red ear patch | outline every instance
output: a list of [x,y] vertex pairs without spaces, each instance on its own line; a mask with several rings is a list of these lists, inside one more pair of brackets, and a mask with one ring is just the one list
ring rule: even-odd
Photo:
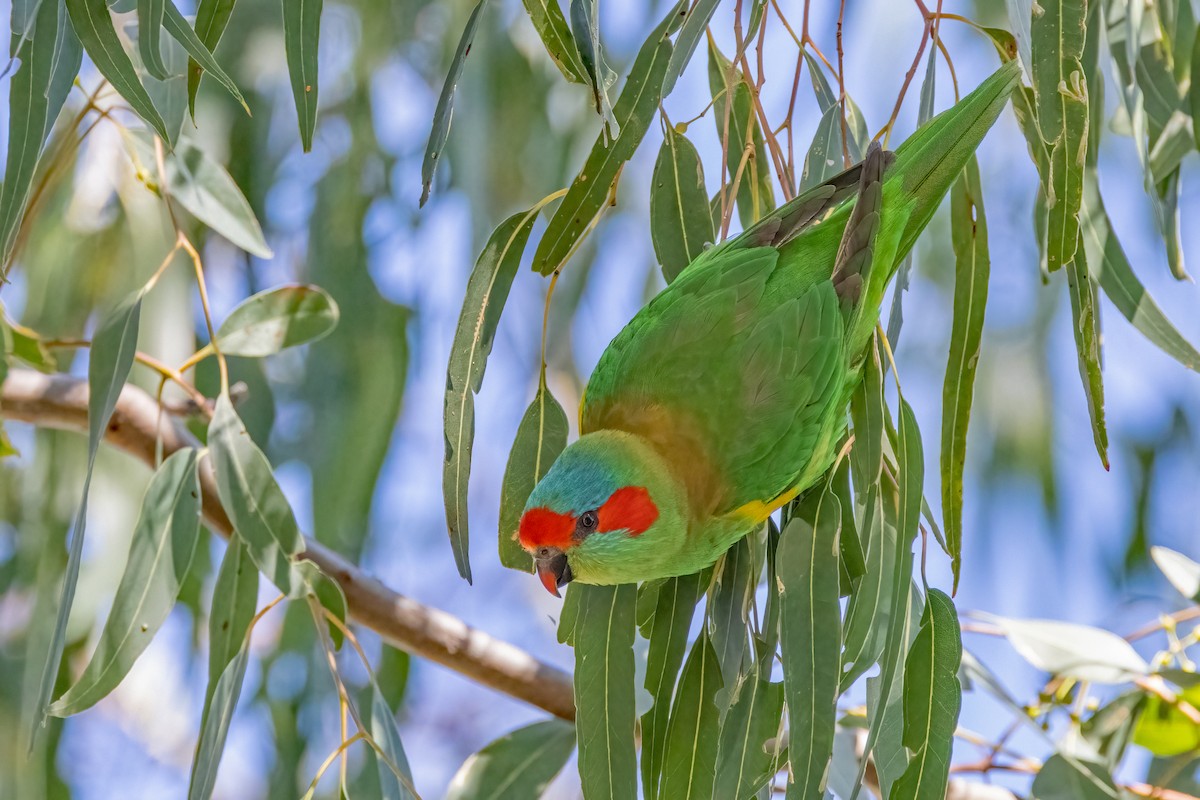
[[659,513],[647,490],[642,487],[631,486],[616,490],[598,510],[599,523],[598,532],[605,532],[619,530],[627,530],[635,537],[649,529],[657,520]]
[[531,550],[544,546],[556,547],[564,550],[573,544],[573,536],[576,526],[576,519],[568,514],[560,514],[545,508],[531,508],[522,515],[519,526],[519,541],[524,549]]

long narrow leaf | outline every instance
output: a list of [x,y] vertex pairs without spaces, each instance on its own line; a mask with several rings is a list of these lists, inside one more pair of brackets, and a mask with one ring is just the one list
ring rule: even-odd
[[529,573],[533,567],[530,556],[520,545],[516,538],[521,514],[531,492],[566,446],[568,435],[568,421],[564,410],[548,389],[543,376],[539,381],[537,394],[520,422],[502,480],[499,518],[500,522],[498,542],[500,561],[505,566]]
[[551,58],[567,80],[576,83],[587,84],[588,80],[582,64],[574,38],[559,5],[558,0],[523,0],[526,11],[543,42]]
[[550,782],[562,768],[575,746],[575,730],[571,724],[560,720],[548,720],[521,728],[495,740],[467,759],[451,781],[444,800],[519,800],[541,796]]
[[222,393],[217,402],[207,435],[219,496],[233,524],[237,535],[246,545],[255,564],[288,596],[298,596],[304,588],[303,582],[294,569],[296,558],[303,549],[303,541],[291,507],[275,479],[269,461],[251,438],[226,393]]
[[131,541],[129,556],[108,617],[91,660],[76,683],[51,707],[51,713],[62,717],[74,714],[92,706],[118,685],[153,638],[175,604],[180,587],[189,570],[199,534],[200,494],[195,451],[189,448],[177,452],[166,460],[155,474],[146,493]]
[[[165,3],[164,26],[167,31],[189,54],[189,64],[196,63],[196,81],[198,86],[199,76],[202,71],[208,71],[224,86],[248,114],[249,107],[237,86],[215,59],[208,45],[204,43],[175,6],[173,0],[161,0]],[[189,77],[189,109],[194,106],[194,93],[190,88],[190,75]]]
[[771,683],[762,673],[760,664],[750,674],[743,677],[731,693],[733,700],[721,726],[716,763],[716,772],[712,797],[717,798],[748,798],[764,786],[762,776],[773,774],[772,755],[766,748],[767,741],[778,735],[784,700],[784,687],[782,683]]
[[470,276],[450,355],[444,404],[445,454],[443,469],[443,489],[449,537],[459,572],[469,583],[471,579],[468,545],[469,538],[467,496],[474,431],[474,395],[479,391],[501,314],[536,217],[532,211],[514,214],[495,229],[479,257]]
[[209,800],[215,787],[217,772],[224,750],[229,728],[241,691],[249,658],[249,637],[247,633],[235,655],[222,672],[213,690],[209,712],[203,719],[189,782],[188,800]]
[[563,264],[603,207],[624,163],[632,157],[655,115],[660,102],[663,78],[672,49],[666,33],[675,13],[673,8],[671,14],[653,30],[637,55],[613,112],[621,133],[610,141],[605,133],[598,137],[585,163],[550,221],[534,256],[533,269],[547,276]]
[[[214,53],[226,29],[237,0],[200,0],[196,7],[194,30],[200,41],[210,53]],[[195,99],[203,73],[203,67],[191,57],[187,70],[189,112],[194,118],[195,108]]]
[[82,52],[78,41],[67,19],[65,8],[60,0],[43,0],[38,7],[34,30],[21,44],[14,54],[22,63],[11,79],[9,93],[8,145],[4,180],[0,187],[0,280],[4,277],[21,219],[25,209],[42,146],[66,96],[54,89],[57,73],[70,71],[70,82],[78,71]]
[[635,727],[634,670],[633,644],[635,633],[636,586],[626,584],[617,586],[574,585],[570,591],[580,596],[579,614],[575,627],[575,662],[574,683],[577,708],[576,726],[579,740],[579,771],[584,797],[634,798],[637,794],[637,769],[634,737]]
[[102,318],[93,338],[89,361],[88,442],[88,455],[81,500],[73,523],[66,566],[48,658],[37,693],[38,725],[44,721],[65,645],[66,626],[72,605],[79,576],[91,478],[99,446],[133,363],[139,328],[142,291],[138,290]]
[[678,78],[689,63],[715,12],[720,0],[699,0],[688,7],[668,65],[663,87],[663,97],[669,95],[673,89]]
[[715,240],[699,153],[685,135],[668,128],[654,168],[650,198],[650,230],[653,246],[668,284],[690,263],[702,253],[705,245]]
[[434,114],[431,132],[425,151],[422,167],[422,190],[419,205],[423,207],[429,197],[438,163],[444,151],[449,134],[457,85],[461,77],[464,64],[470,49],[487,0],[479,0],[469,17],[448,71]]
[[973,155],[951,192],[951,228],[955,262],[955,286],[950,347],[943,388],[941,448],[942,499],[946,543],[952,559],[955,587],[959,577],[961,565],[963,482],[967,437],[988,292],[990,261],[985,214],[977,161]]
[[795,516],[783,531],[777,561],[777,581],[781,599],[782,661],[788,713],[790,774],[786,796],[800,800],[822,795],[835,735],[841,643],[841,617],[839,601],[839,567],[840,502],[830,492],[823,492],[814,524]]
[[1105,422],[1104,393],[1101,366],[1101,332],[1098,299],[1095,284],[1085,265],[1078,262],[1086,260],[1086,250],[1077,254],[1074,262],[1068,266],[1067,276],[1072,316],[1072,327],[1076,344],[1079,369],[1087,401],[1096,449],[1105,468],[1109,468],[1107,427]]
[[901,800],[943,800],[946,795],[953,739],[961,706],[961,689],[957,675],[962,655],[961,637],[957,614],[950,597],[935,589],[930,589],[920,629],[912,645],[905,666],[904,699],[904,745],[915,752],[904,774],[894,786],[891,797]]
[[163,60],[160,44],[160,34],[165,13],[165,4],[167,0],[137,0],[138,30],[138,43],[140,55],[144,65],[151,76],[159,80],[166,80],[171,76]]
[[138,114],[154,129],[163,140],[169,142],[173,140],[163,119],[136,73],[132,62],[123,47],[114,27],[107,4],[102,0],[66,0],[66,5],[74,30],[96,67]]
[[284,44],[290,79],[297,112],[302,145],[305,152],[311,150],[313,136],[316,124],[318,93],[318,46],[323,0],[283,0]]
[[655,800],[658,796],[666,748],[665,736],[676,679],[683,662],[696,603],[701,593],[701,577],[694,574],[667,579],[658,588],[650,618],[648,634],[649,644],[644,686],[653,699],[653,705],[641,716],[641,771],[643,792],[647,800]]
[[703,632],[695,643],[684,667],[672,709],[668,727],[661,797],[671,800],[696,800],[712,798],[717,754],[720,713],[716,701],[717,692],[722,688],[721,673],[716,654],[707,635]]
[[240,648],[255,614],[259,583],[259,572],[251,559],[247,547],[236,535],[228,542],[214,585],[208,624],[208,680],[205,697],[204,716],[208,714],[212,697],[219,679]]

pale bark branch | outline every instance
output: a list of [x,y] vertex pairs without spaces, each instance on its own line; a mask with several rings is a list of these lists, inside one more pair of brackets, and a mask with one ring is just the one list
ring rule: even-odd
[[[556,667],[540,661],[529,653],[470,626],[457,617],[398,594],[322,544],[307,538],[305,555],[341,584],[352,620],[376,632],[394,646],[447,667],[476,682],[529,703],[565,720],[574,720],[575,710],[571,675]],[[0,416],[44,427],[87,432],[88,386],[84,380],[64,375],[47,375],[24,369],[11,370],[0,390]],[[155,464],[156,437],[162,440],[164,457],[183,448],[200,446],[193,436],[160,409],[149,394],[133,386],[124,387],[105,435],[107,442],[151,466]],[[209,527],[227,539],[233,527],[218,499],[210,459],[204,459],[200,470],[204,516]]]

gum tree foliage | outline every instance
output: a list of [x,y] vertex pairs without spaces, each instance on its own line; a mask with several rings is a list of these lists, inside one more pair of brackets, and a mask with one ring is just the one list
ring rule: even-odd
[[[191,733],[188,797],[211,796],[232,719],[254,703],[272,722],[271,796],[419,797],[395,724],[409,664],[399,650],[344,648],[346,604],[336,584],[303,557],[301,528],[271,466],[298,460],[312,473],[311,535],[356,560],[368,546],[374,490],[404,395],[410,310],[383,297],[368,270],[378,244],[372,213],[421,225],[412,204],[397,209],[392,180],[416,181],[419,148],[379,138],[397,56],[442,85],[420,171],[420,204],[457,185],[480,220],[503,220],[486,239],[466,288],[446,378],[444,490],[452,559],[469,580],[468,507],[477,394],[512,287],[542,280],[551,330],[570,322],[595,253],[587,239],[632,196],[666,282],[700,252],[862,155],[871,138],[890,140],[907,92],[921,122],[939,110],[938,61],[952,62],[942,29],[966,25],[969,46],[1025,68],[1011,107],[1040,181],[1029,233],[1042,259],[1004,268],[1042,270],[1047,297],[1066,290],[1083,396],[1099,458],[1108,467],[1101,324],[1131,325],[1184,368],[1200,372],[1200,356],[1153,301],[1116,235],[1101,192],[1100,139],[1116,135],[1132,142],[1167,268],[1186,280],[1180,206],[1182,168],[1200,142],[1200,97],[1191,78],[1200,61],[1200,33],[1191,0],[1065,0],[979,5],[977,17],[914,1],[921,34],[913,63],[876,67],[904,84],[891,119],[866,119],[841,76],[843,61],[866,57],[810,35],[809,4],[706,0],[655,4],[634,53],[614,54],[605,43],[602,0],[442,3],[204,0],[185,10],[168,0],[13,0],[5,168],[0,195],[0,371],[85,372],[90,394],[87,440],[46,430],[0,441],[0,596],[7,618],[0,658],[0,795],[27,798],[67,796],[59,771],[64,717],[87,712],[123,681],[177,604],[188,611],[189,657],[207,678],[198,729]],[[1167,648],[1148,659],[1117,634],[1081,625],[994,617],[967,623],[952,599],[962,560],[967,446],[995,244],[988,241],[988,191],[973,160],[949,194],[948,225],[926,235],[922,250],[946,261],[953,289],[939,432],[921,431],[891,359],[901,331],[904,292],[898,289],[850,409],[852,439],[834,472],[703,573],[633,587],[570,587],[561,613],[560,638],[574,648],[577,719],[535,722],[493,741],[464,763],[448,789],[451,798],[538,797],[577,752],[578,775],[558,778],[590,797],[945,797],[964,789],[949,779],[952,750],[974,740],[956,727],[964,692],[989,695],[1051,755],[1033,762],[999,740],[967,772],[1016,771],[1033,797],[1195,796],[1200,697],[1192,659],[1200,564],[1166,547],[1151,554],[1180,601],[1140,636],[1167,632]],[[204,443],[161,461],[129,523],[129,551],[87,557],[88,522],[136,483],[99,445],[125,382],[144,385]],[[535,390],[504,471],[498,544],[504,566],[530,571],[510,533],[529,491],[566,443],[570,424],[546,368],[570,372],[571,356],[544,329]],[[1021,703],[962,643],[964,625],[1002,636],[1049,681],[1035,703]],[[236,533],[228,546],[212,547],[198,517],[198,470],[210,468]],[[713,102],[688,121],[669,119],[663,104],[686,69],[705,74]],[[76,165],[105,135],[117,192],[93,209]],[[1048,429],[1032,448],[996,446],[1040,481],[1047,504],[1057,502]],[[794,76],[790,112],[820,119],[812,143],[795,141],[789,117],[763,105],[761,86]],[[286,659],[307,665],[291,692],[244,694],[251,654],[264,675]],[[270,214],[272,193],[303,192],[311,201],[301,220]],[[651,179],[631,186],[624,167],[639,149],[658,149]],[[217,317],[207,287],[234,275],[240,303]],[[546,98],[574,92],[588,111],[563,123]],[[271,436],[276,408],[305,409],[298,431]],[[1129,543],[1131,569],[1149,550],[1144,516]],[[945,557],[952,585],[929,585],[925,564]],[[790,31],[790,52],[765,51],[767,29]],[[276,637],[263,643],[254,630],[267,613],[282,616]],[[1041,302],[1034,338],[1044,346],[1054,305]],[[704,159],[695,142],[714,128],[721,156]],[[1161,446],[1138,449],[1145,485]],[[334,707],[323,729],[313,730],[311,709]]]

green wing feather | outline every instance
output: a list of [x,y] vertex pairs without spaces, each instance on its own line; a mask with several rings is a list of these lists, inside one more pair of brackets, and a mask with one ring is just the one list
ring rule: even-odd
[[687,486],[694,512],[718,516],[755,501],[764,501],[789,489],[813,454],[828,406],[839,396],[846,377],[841,335],[844,325],[832,285],[827,280],[796,297],[773,289],[779,278],[779,252],[771,247],[721,249],[694,263],[622,331],[605,352],[588,385],[581,430],[618,429],[642,435],[670,459]]
[[[739,236],[701,254],[613,340],[591,377],[581,415],[581,430],[619,429],[642,435],[679,470],[696,516],[722,516],[751,505],[759,513],[789,489],[806,487],[829,463],[844,422],[844,408],[888,282],[966,161],[1002,109],[1020,74],[1015,62],[1004,66],[961,102],[923,126],[897,150],[895,163],[886,173],[863,180],[862,166],[852,168],[786,204]],[[860,193],[867,201],[860,208],[846,200]],[[888,164],[879,153],[878,171]]]

